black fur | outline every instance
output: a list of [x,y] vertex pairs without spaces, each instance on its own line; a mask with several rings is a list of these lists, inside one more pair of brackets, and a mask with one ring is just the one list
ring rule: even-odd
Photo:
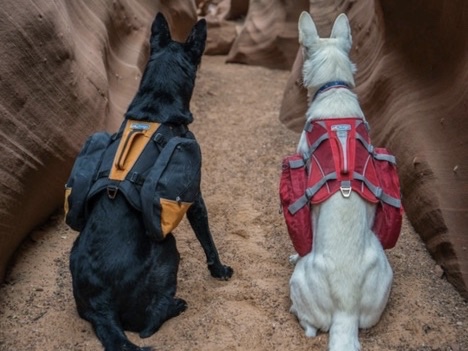
[[[175,298],[179,257],[174,236],[170,233],[163,242],[156,242],[146,235],[141,214],[132,208],[120,193],[112,201],[104,191],[94,199],[87,224],[74,243],[70,257],[70,267],[73,283],[73,291],[79,315],[90,322],[106,351],[129,350],[151,350],[151,347],[141,348],[133,344],[127,338],[123,330],[138,332],[143,339],[155,333],[166,320],[183,312],[187,307],[185,300]],[[151,53],[137,93],[126,113],[126,118],[156,121],[174,126],[189,124],[193,120],[189,106],[195,82],[196,72],[203,53],[206,37],[206,21],[198,20],[185,44],[172,41],[167,22],[162,15],[158,13],[153,24],[150,43]],[[232,276],[233,270],[221,263],[209,227],[206,207],[201,194],[187,213],[187,217],[206,255],[209,269],[213,277],[226,280]],[[181,129],[192,136],[191,132]]]

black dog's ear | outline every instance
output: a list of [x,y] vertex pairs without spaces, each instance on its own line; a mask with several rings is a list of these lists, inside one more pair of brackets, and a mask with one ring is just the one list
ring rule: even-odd
[[172,40],[169,27],[167,21],[162,13],[158,12],[152,25],[151,32],[151,38],[150,42],[151,48],[151,52],[153,52],[168,45]]
[[205,46],[207,35],[207,25],[205,19],[200,19],[193,27],[189,36],[185,43],[187,52],[188,50],[192,56],[192,60],[197,66],[200,62],[205,48]]

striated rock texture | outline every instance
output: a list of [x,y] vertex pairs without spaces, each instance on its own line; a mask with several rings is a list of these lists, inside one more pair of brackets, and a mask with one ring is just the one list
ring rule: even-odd
[[230,51],[232,46],[243,26],[243,19],[247,13],[249,4],[248,0],[231,1],[231,0],[207,0],[200,3],[199,8],[199,16],[204,17],[207,21],[208,33],[205,51],[205,55],[227,55]]
[[183,0],[162,1],[102,0],[96,1],[38,0],[33,3],[15,0],[4,0],[0,9],[0,249],[0,282],[4,276],[6,266],[17,246],[33,228],[48,218],[63,201],[63,187],[74,159],[85,139],[93,131],[105,129],[112,131],[118,127],[129,102],[136,90],[148,53],[147,39],[150,25],[157,11],[164,12],[171,26],[174,39],[184,40],[197,18],[195,2]]
[[238,63],[256,65],[260,65],[276,69],[290,69],[293,63],[296,52],[299,46],[297,42],[297,20],[302,9],[308,7],[308,0],[288,1],[290,0],[250,0],[246,19],[243,27],[240,33],[234,42],[227,58],[227,63]]
[[[348,0],[339,2],[310,1],[310,9],[321,35],[329,35],[334,18],[341,12],[346,12],[349,16],[353,32],[353,43],[352,57],[358,68],[356,90],[372,129],[373,144],[386,146],[397,156],[402,184],[404,204],[408,217],[435,259],[444,270],[448,279],[464,297],[468,298],[468,85],[468,39],[464,29],[468,20],[468,2],[461,0],[446,2],[431,0],[408,1],[400,0]],[[300,132],[303,125],[306,106],[306,93],[301,85],[300,68],[302,59],[299,51],[285,90],[279,119],[290,128]]]

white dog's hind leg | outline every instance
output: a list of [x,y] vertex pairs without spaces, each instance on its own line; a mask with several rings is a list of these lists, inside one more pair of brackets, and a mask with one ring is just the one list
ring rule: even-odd
[[379,253],[380,259],[372,266],[376,268],[369,271],[366,275],[366,279],[363,288],[363,292],[360,303],[360,312],[359,327],[367,329],[377,324],[387,304],[391,289],[393,278],[393,272],[383,250]]
[[316,336],[317,334],[317,328],[316,328],[308,322],[305,320],[300,318],[298,312],[294,306],[293,304],[290,309],[290,313],[294,314],[298,319],[299,323],[304,330],[305,332],[306,337],[307,337],[311,338]]

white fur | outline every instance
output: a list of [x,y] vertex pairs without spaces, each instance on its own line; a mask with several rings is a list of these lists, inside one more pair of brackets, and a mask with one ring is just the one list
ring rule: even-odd
[[[344,198],[339,191],[322,204],[313,206],[313,251],[302,258],[297,255],[290,256],[290,261],[296,264],[290,282],[291,312],[295,314],[308,337],[314,337],[318,330],[329,331],[328,351],[359,351],[358,328],[370,328],[377,323],[387,303],[393,278],[393,273],[381,244],[371,229],[373,223],[376,207],[353,192],[349,198]],[[303,73],[304,84],[311,97],[323,85],[331,81],[343,81],[354,87],[355,68],[348,56],[352,43],[350,27],[346,15],[342,14],[337,17],[333,27],[331,37],[327,39],[319,38],[314,22],[308,13],[302,12],[299,21],[299,38],[304,50],[304,60]],[[359,116],[365,119],[356,95],[348,89],[332,89],[319,94],[315,100],[310,103],[306,116],[308,120],[322,118]],[[307,150],[307,142],[303,132],[298,147],[299,152]]]

